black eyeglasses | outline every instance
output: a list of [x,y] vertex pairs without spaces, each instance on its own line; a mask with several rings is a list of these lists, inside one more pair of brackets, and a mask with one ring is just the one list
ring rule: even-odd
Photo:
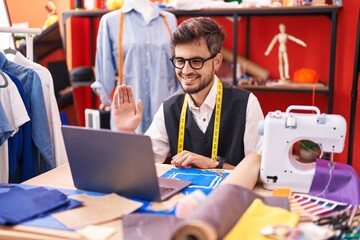
[[205,62],[215,57],[218,54],[215,54],[206,59],[199,57],[190,58],[186,59],[181,57],[174,57],[170,58],[170,60],[175,68],[182,69],[184,68],[186,61],[188,61],[190,65],[191,68],[195,70],[198,70],[202,68]]

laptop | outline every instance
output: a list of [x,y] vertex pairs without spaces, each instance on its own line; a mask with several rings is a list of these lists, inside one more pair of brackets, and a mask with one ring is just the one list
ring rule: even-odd
[[62,130],[69,163],[74,184],[76,188],[84,190],[106,193],[116,193],[124,197],[133,198],[150,201],[162,201],[167,199],[191,184],[191,182],[182,180],[157,177],[151,140],[149,136],[135,134],[122,132],[116,132],[105,129],[94,129],[75,126],[63,125]]

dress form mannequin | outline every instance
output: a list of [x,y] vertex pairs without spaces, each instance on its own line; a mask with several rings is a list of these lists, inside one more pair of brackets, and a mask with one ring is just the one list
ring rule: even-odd
[[285,27],[286,28],[284,24],[279,24],[279,29],[280,33],[276,34],[270,43],[265,53],[266,56],[268,56],[273,47],[277,41],[279,42],[278,55],[279,60],[279,64],[280,82],[284,82],[290,79],[289,72],[289,65],[287,51],[286,45],[287,39],[288,39],[295,42],[296,43],[305,47],[307,46],[303,41],[292,36],[287,34],[285,31]]
[[[93,90],[100,98],[103,106],[111,106],[112,102],[111,93],[114,88],[115,79],[119,66],[119,41],[120,21],[122,24],[122,33],[121,41],[123,60],[122,67],[123,71],[123,83],[132,87],[134,98],[142,101],[144,108],[142,123],[137,130],[137,132],[145,132],[150,125],[154,115],[163,101],[177,90],[177,81],[174,68],[169,60],[172,56],[170,41],[171,33],[177,28],[177,19],[175,15],[161,9],[149,0],[125,0],[122,8],[108,13],[102,16],[99,26],[97,42],[95,70],[96,80],[91,86]],[[124,13],[124,18],[121,22],[121,13]],[[169,24],[167,25],[164,20]]]
[[150,0],[129,0],[133,5],[135,10],[140,13],[141,13],[143,17],[146,22],[150,19],[152,11],[153,11]]

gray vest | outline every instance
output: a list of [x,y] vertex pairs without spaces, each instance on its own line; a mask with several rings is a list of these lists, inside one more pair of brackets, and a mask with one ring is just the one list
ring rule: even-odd
[[[217,155],[225,158],[225,162],[235,166],[244,158],[244,144],[243,139],[246,121],[246,112],[248,100],[250,92],[236,88],[228,88],[224,87],[223,94],[222,106],[220,124],[219,142]],[[214,125],[215,109],[214,110],[210,121],[205,133],[202,132],[198,126],[188,107],[187,109],[184,143],[184,149],[207,157],[211,157],[212,142]],[[177,149],[179,125],[181,110],[185,94],[181,93],[173,96],[165,101],[163,105],[164,109],[165,123],[166,129],[169,139],[171,157],[177,154]]]

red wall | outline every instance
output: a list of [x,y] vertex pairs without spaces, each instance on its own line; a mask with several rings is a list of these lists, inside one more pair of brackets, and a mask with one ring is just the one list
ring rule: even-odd
[[[337,38],[336,64],[335,71],[335,80],[334,113],[340,114],[346,118],[349,125],[350,114],[351,92],[353,78],[356,44],[357,25],[360,8],[360,1],[356,0],[346,0],[344,7],[339,12],[339,18]],[[356,111],[357,113],[355,129],[348,129],[355,133],[353,160],[353,165],[359,174],[360,172],[360,151],[359,147],[360,141],[360,104],[358,100]],[[348,145],[339,160],[344,162],[347,157],[347,151]]]

